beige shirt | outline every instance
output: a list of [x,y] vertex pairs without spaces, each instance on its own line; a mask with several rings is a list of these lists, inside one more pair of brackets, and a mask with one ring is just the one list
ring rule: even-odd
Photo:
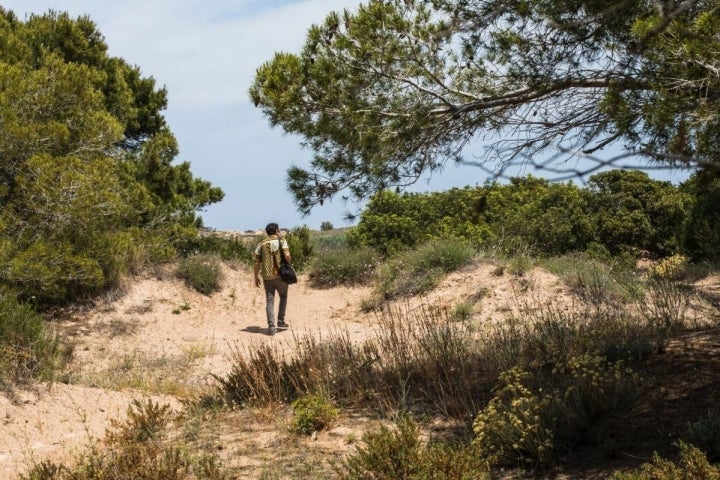
[[279,255],[280,249],[288,251],[289,249],[286,239],[279,239],[277,235],[272,235],[267,238],[258,244],[254,252],[255,261],[260,262],[261,266],[260,272],[263,280],[270,280],[279,276],[278,268],[281,262]]

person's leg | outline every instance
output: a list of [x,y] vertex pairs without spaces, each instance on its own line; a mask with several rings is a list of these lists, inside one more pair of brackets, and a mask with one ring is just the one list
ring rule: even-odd
[[274,281],[270,280],[265,280],[263,283],[266,296],[266,315],[268,326],[271,332],[275,329],[274,302],[274,296],[276,287]]
[[278,326],[288,327],[285,321],[285,316],[287,304],[288,290],[288,284],[278,277],[276,280],[276,284],[277,290],[279,297],[279,310],[277,318],[278,320]]

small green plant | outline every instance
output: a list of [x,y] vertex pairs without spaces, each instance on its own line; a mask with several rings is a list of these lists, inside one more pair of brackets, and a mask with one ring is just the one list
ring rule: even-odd
[[176,274],[181,278],[185,280],[187,284],[199,292],[208,295],[220,290],[220,283],[222,279],[222,271],[220,267],[220,260],[217,255],[199,254],[181,260]]
[[190,304],[187,300],[183,300],[183,302],[179,305],[175,307],[172,311],[173,314],[178,315],[184,311],[187,311],[191,309],[191,305]]
[[292,403],[293,411],[293,420],[291,430],[304,435],[309,435],[315,432],[321,431],[329,428],[335,420],[339,414],[339,410],[335,407],[327,396],[319,393],[309,394],[297,399]]
[[320,226],[320,230],[323,231],[329,231],[334,229],[333,223],[328,221],[323,221]]
[[686,441],[698,448],[705,453],[709,461],[716,463],[720,461],[720,415],[709,413],[706,416],[688,425],[686,436]]
[[527,255],[520,254],[512,257],[509,262],[507,269],[510,274],[516,276],[520,277],[531,271],[534,265],[533,259]]
[[457,304],[454,309],[452,314],[452,318],[461,321],[467,320],[472,317],[473,309],[473,305],[468,303],[462,302]]

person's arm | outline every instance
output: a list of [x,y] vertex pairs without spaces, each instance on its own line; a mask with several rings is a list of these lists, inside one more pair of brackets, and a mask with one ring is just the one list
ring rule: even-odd
[[261,264],[261,257],[255,255],[254,272],[254,279],[256,287],[260,287],[261,283],[262,283],[259,275]]

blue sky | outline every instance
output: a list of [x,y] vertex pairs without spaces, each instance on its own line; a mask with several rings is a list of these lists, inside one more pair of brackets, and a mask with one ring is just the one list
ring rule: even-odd
[[[345,211],[358,211],[358,205],[344,203],[339,199],[318,207],[306,218],[299,214],[285,185],[285,171],[293,164],[306,165],[311,157],[310,152],[300,148],[300,138],[285,135],[280,128],[271,128],[259,110],[252,106],[247,93],[256,69],[278,51],[300,52],[310,25],[320,23],[330,11],[346,8],[353,10],[360,4],[359,0],[59,0],[0,0],[0,5],[12,11],[21,19],[32,13],[42,14],[49,10],[66,11],[72,16],[88,15],[98,26],[108,45],[110,55],[121,57],[167,88],[169,104],[164,116],[179,142],[180,152],[177,160],[190,162],[193,174],[223,188],[225,199],[201,212],[205,225],[220,230],[255,230],[274,220],[284,227],[304,225],[318,229],[322,221],[330,221],[337,227],[347,226],[343,219]],[[479,168],[448,165],[444,171],[422,180],[414,187],[413,191],[442,190],[455,186],[482,185],[486,176]]]

